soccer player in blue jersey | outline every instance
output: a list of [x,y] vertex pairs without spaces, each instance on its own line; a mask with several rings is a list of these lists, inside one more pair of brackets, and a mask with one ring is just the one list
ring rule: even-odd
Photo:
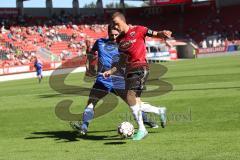
[[34,66],[36,70],[36,72],[38,79],[38,80],[40,84],[43,77],[42,72],[43,65],[41,61],[36,57],[35,59]]
[[[119,56],[118,47],[116,43],[116,38],[119,34],[118,30],[113,29],[109,24],[108,30],[109,38],[107,39],[101,38],[96,41],[91,51],[92,56],[96,51],[98,54],[97,75],[96,80],[90,92],[89,99],[86,107],[84,111],[83,116],[82,123],[76,122],[70,122],[71,127],[77,130],[84,136],[87,132],[89,123],[94,117],[94,108],[98,102],[98,101],[111,92],[119,96],[125,101],[126,101],[125,81],[123,75],[125,74],[121,74],[121,71],[114,76],[107,78],[107,79],[103,77],[102,73],[107,70],[111,69],[112,65],[119,62]],[[142,112],[143,119],[144,123],[145,124],[153,128],[158,128],[158,125],[156,123],[149,120],[144,112]]]

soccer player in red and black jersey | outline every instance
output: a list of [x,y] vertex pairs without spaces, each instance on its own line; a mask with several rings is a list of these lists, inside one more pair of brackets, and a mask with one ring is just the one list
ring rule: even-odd
[[[154,31],[145,27],[141,26],[129,26],[126,22],[125,16],[119,12],[115,12],[112,16],[112,22],[117,30],[121,33],[120,34],[117,40],[119,47],[119,52],[123,54],[125,58],[124,61],[126,67],[125,78],[126,85],[125,88],[127,91],[126,101],[130,107],[134,116],[134,117],[137,122],[139,128],[138,133],[134,135],[133,140],[140,140],[144,138],[148,133],[146,129],[143,124],[141,113],[141,108],[140,103],[137,102],[138,97],[140,97],[146,81],[148,73],[148,65],[146,59],[146,51],[145,38],[146,36],[153,37],[157,37],[162,39],[166,39],[171,38],[172,32],[167,30],[159,31]],[[165,108],[160,111],[160,118],[162,127],[164,128],[166,124],[166,110]],[[114,67],[110,70],[106,71],[103,75],[107,77],[115,73],[118,67]]]

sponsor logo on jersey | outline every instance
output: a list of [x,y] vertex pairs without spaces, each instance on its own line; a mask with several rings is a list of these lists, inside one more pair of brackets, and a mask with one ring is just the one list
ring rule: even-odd
[[137,42],[136,41],[136,39],[133,40],[123,41],[122,40],[119,44],[119,48],[120,50],[125,51],[131,48],[133,43]]

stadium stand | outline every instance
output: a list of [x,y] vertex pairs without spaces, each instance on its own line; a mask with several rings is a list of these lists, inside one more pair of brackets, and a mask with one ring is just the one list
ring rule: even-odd
[[[89,16],[73,18],[71,15],[62,15],[60,18],[55,15],[53,18],[39,17],[6,17],[1,19],[0,52],[0,66],[6,66],[25,65],[31,63],[31,59],[38,52],[39,48],[45,48],[52,54],[62,60],[70,59],[77,56],[84,57],[87,49],[86,40],[90,40],[91,44],[96,39],[107,35],[106,31],[109,15],[104,15],[103,17]],[[172,6],[153,7],[131,8],[126,9],[125,12],[128,17],[129,23],[133,25],[140,24],[147,26],[153,29],[161,30],[166,29],[173,31],[175,37],[182,39],[191,39],[197,43],[200,48],[219,47],[225,46],[230,44],[235,45],[239,44],[240,34],[240,15],[237,14],[240,7],[239,5],[223,7],[220,9],[216,9],[216,7],[211,5],[186,6],[183,12],[181,6],[170,5]],[[141,20],[144,16],[144,21]]]
[[12,24],[16,19],[14,16],[12,19],[2,20],[1,33],[0,41],[1,45],[1,59],[6,61],[2,64],[9,66],[28,64],[31,62],[32,57],[36,55],[37,50],[40,48],[45,48],[55,55],[60,57],[61,60],[69,59],[78,56],[84,56],[86,53],[86,46],[85,41],[88,39],[94,39],[102,37],[106,37],[106,25],[104,24],[100,25],[96,24],[89,25],[85,24],[73,24],[70,20],[66,23],[61,23],[61,20],[57,21],[52,19],[48,19],[44,18],[40,19],[39,18],[35,21],[31,18],[21,18],[20,20],[26,22],[27,26],[22,24],[18,19],[17,24]]

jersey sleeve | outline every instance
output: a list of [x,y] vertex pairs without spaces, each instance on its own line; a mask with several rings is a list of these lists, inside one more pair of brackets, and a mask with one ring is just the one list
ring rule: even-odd
[[93,46],[91,50],[92,53],[93,51],[93,53],[97,51],[98,51],[98,41],[97,39]]
[[95,57],[96,58],[98,50],[98,45],[99,41],[97,39],[94,44],[89,52],[90,53],[86,53],[88,54],[87,57],[89,59],[93,59]]
[[140,34],[142,37],[146,37],[147,36],[148,28],[143,26],[138,26],[138,30]]
[[86,75],[92,77],[90,76],[95,76],[97,72],[97,66],[96,68],[98,59],[97,57],[98,45],[98,39],[94,44],[91,50],[87,55],[86,68]]

